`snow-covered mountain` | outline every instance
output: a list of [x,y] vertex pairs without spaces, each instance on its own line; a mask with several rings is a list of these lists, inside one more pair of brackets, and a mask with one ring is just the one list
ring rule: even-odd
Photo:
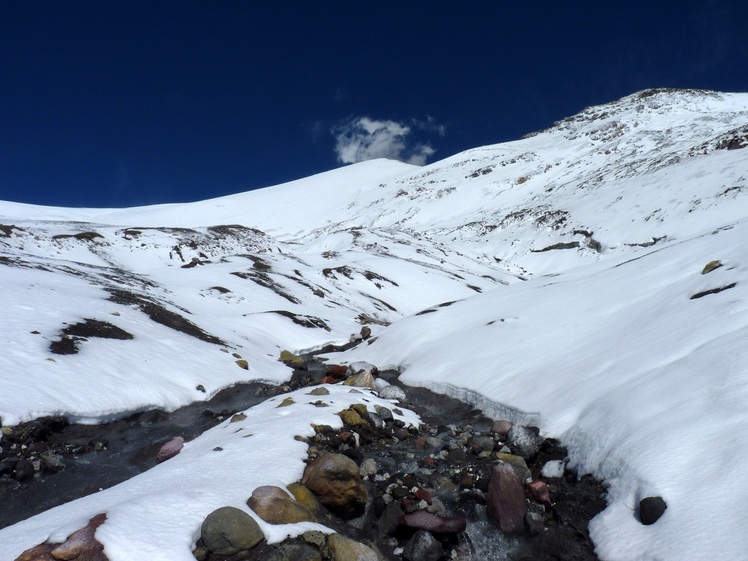
[[[748,548],[739,506],[748,496],[739,483],[748,458],[748,370],[748,303],[745,280],[748,264],[748,95],[689,90],[650,90],[583,111],[523,140],[471,150],[421,168],[379,159],[274,187],[202,202],[127,209],[67,209],[0,203],[0,273],[2,280],[0,379],[0,417],[4,426],[55,413],[93,422],[152,407],[174,409],[243,380],[287,380],[291,371],[277,359],[282,349],[298,351],[346,341],[367,324],[377,339],[347,352],[343,358],[402,368],[402,380],[464,398],[494,415],[528,418],[569,445],[575,467],[603,478],[610,487],[609,506],[593,523],[592,532],[601,560],[620,560],[740,558]],[[11,558],[55,530],[54,518],[42,516],[0,531],[2,558]],[[663,495],[669,510],[655,526],[641,526],[632,513],[641,496]],[[181,551],[165,554],[168,559],[189,559]]]

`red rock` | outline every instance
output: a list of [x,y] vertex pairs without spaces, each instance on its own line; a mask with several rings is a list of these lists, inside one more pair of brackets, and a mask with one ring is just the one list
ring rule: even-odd
[[535,480],[525,485],[525,489],[529,492],[530,496],[537,502],[549,508],[552,507],[548,486],[545,482],[539,480]]
[[399,518],[399,524],[412,528],[422,529],[437,533],[444,533],[455,534],[464,532],[466,528],[466,519],[462,516],[449,517],[436,515],[423,510],[404,515]]
[[414,445],[416,449],[422,450],[425,448],[426,442],[426,436],[420,436],[414,441]]
[[524,531],[524,519],[527,508],[527,502],[522,485],[513,468],[508,463],[500,462],[494,466],[489,483],[487,495],[487,512],[494,519],[499,530],[506,534],[516,534]]
[[337,379],[341,379],[347,375],[347,366],[339,365],[329,365],[326,370],[326,376]]
[[64,560],[109,561],[103,552],[103,545],[94,538],[96,530],[106,519],[106,514],[99,514],[90,520],[87,525],[71,534],[63,544],[41,544],[23,552],[15,561],[53,561]]
[[156,458],[158,462],[162,462],[167,460],[175,456],[180,452],[184,445],[184,440],[181,436],[177,436],[172,439],[164,444],[159,451]]
[[419,488],[414,492],[414,496],[420,501],[421,500],[425,501],[428,505],[432,505],[433,499],[431,493],[424,489]]
[[329,376],[324,376],[321,381],[322,384],[334,384],[339,383],[340,379],[335,377]]

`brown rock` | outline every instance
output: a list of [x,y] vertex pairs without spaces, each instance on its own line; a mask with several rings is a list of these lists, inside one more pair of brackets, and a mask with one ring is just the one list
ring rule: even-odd
[[353,518],[363,513],[366,503],[367,495],[361,481],[359,468],[355,462],[342,454],[324,453],[306,467],[302,480],[302,484],[313,492],[323,505],[344,518]]
[[527,508],[527,503],[522,485],[514,470],[508,463],[498,462],[493,469],[489,483],[487,495],[487,512],[494,519],[499,530],[506,534],[512,534],[521,533],[524,529],[524,519]]
[[506,420],[498,420],[493,423],[491,428],[491,432],[497,434],[501,438],[506,438],[509,431],[513,425],[510,421]]
[[288,524],[307,521],[316,522],[316,517],[310,509],[298,502],[282,489],[274,486],[260,486],[254,490],[247,502],[248,506],[262,519],[271,524]]

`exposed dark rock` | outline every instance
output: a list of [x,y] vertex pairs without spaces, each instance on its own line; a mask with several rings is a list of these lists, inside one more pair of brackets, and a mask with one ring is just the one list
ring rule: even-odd
[[167,309],[161,304],[148,297],[121,289],[107,288],[110,295],[109,300],[124,305],[135,305],[153,321],[170,328],[209,343],[226,346],[221,339],[209,334],[182,316],[172,311]]
[[640,520],[643,525],[651,525],[658,521],[667,508],[665,501],[659,496],[652,497],[647,497],[641,500],[639,504],[639,516]]
[[691,300],[701,298],[708,295],[717,294],[721,292],[735,287],[737,283],[730,283],[730,284],[717,288],[699,292],[695,294],[690,297]]
[[62,330],[60,340],[51,342],[50,347],[51,352],[62,355],[69,354],[76,354],[79,350],[78,343],[92,337],[122,340],[130,340],[134,338],[133,335],[110,323],[103,321],[92,319],[85,319],[84,321],[68,326]]
[[580,247],[580,244],[577,240],[572,242],[561,242],[545,247],[541,249],[531,249],[531,252],[537,253],[541,252],[545,252],[554,250],[575,249]]

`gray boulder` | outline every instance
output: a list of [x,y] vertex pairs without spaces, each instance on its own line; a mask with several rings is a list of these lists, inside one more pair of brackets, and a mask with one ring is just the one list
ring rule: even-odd
[[443,546],[431,533],[425,530],[417,530],[408,542],[403,552],[403,557],[409,561],[438,561],[443,556]]
[[256,546],[264,537],[259,525],[249,514],[237,508],[231,507],[222,507],[209,514],[204,521],[201,528],[201,536],[205,545],[212,553],[220,555],[233,555],[241,551],[248,550]]

